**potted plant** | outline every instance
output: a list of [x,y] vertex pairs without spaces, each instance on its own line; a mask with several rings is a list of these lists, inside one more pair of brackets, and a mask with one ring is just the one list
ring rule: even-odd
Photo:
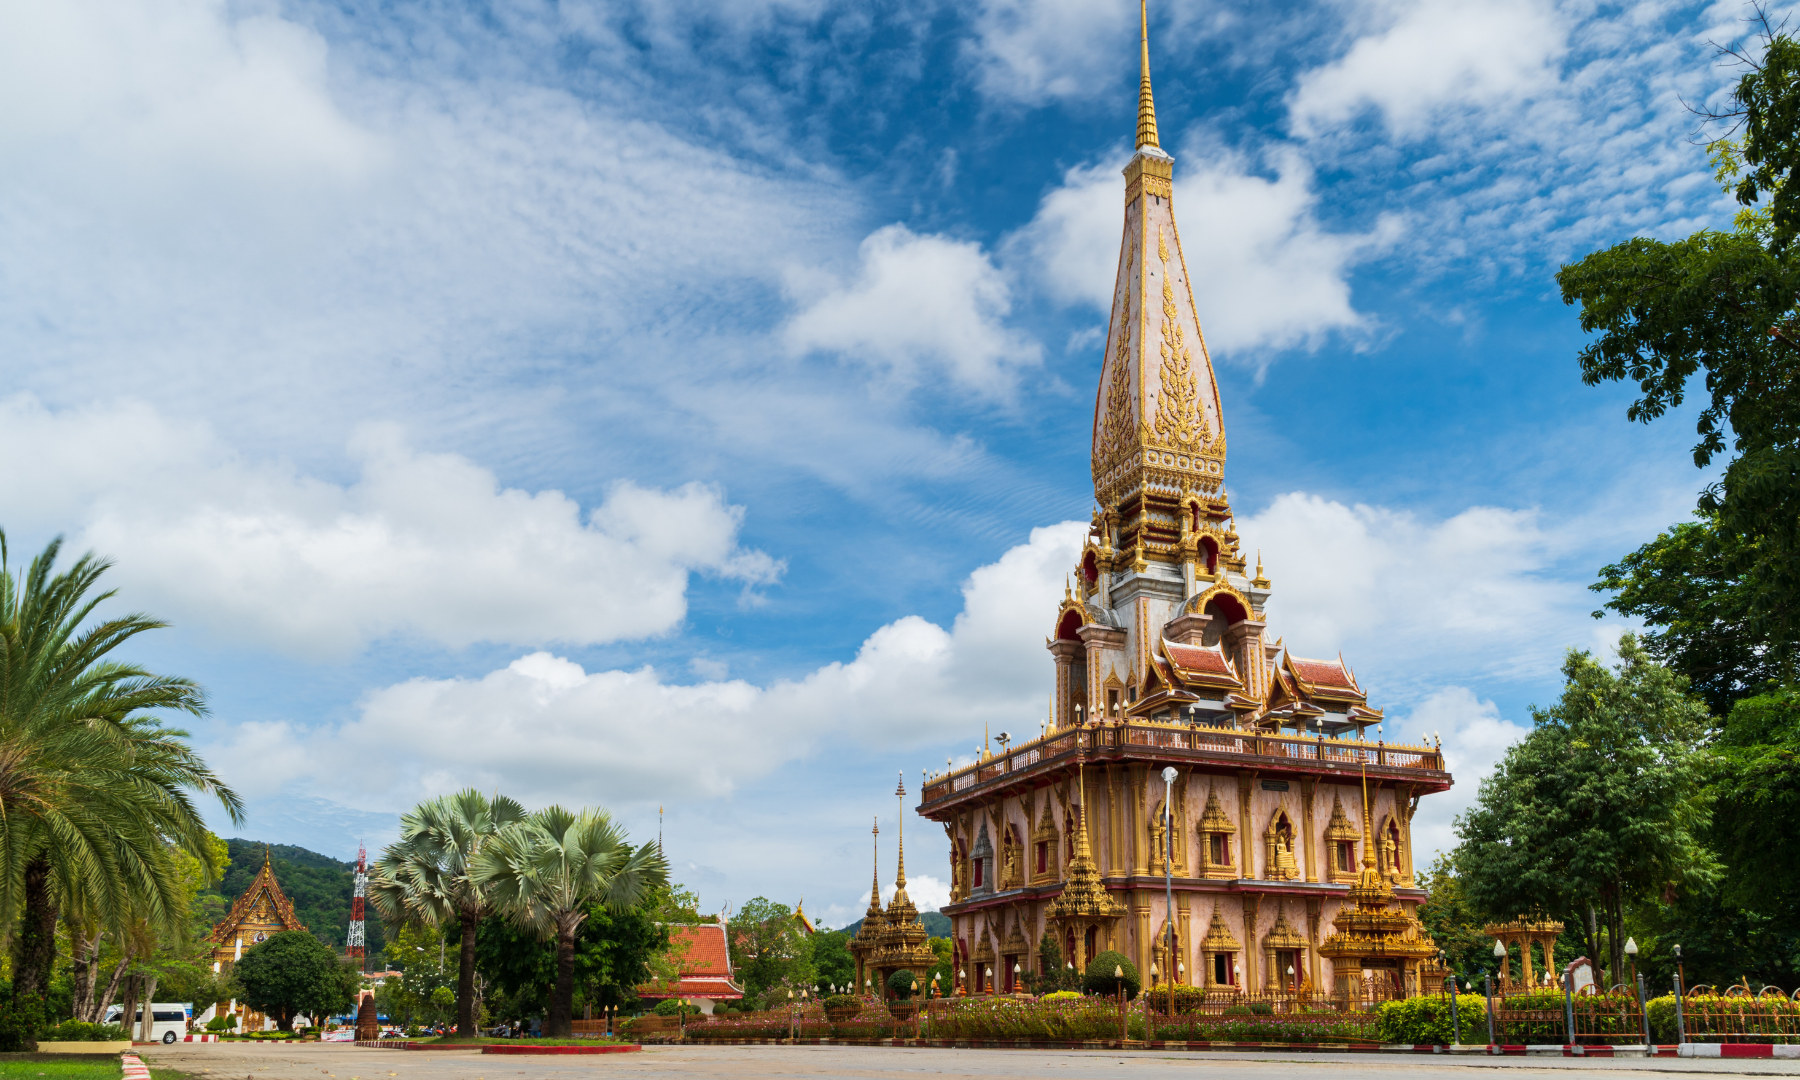
[[897,1022],[911,1021],[918,1013],[918,1005],[913,999],[919,988],[916,975],[908,969],[900,969],[891,974],[887,980],[887,988],[891,996],[887,1003],[890,1014]]
[[860,1013],[861,1003],[855,996],[847,994],[835,994],[825,998],[822,1003],[827,1020],[833,1024],[841,1024],[851,1019]]

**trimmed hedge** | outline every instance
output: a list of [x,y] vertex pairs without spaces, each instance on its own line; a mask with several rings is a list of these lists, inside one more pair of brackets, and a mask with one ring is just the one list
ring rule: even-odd
[[[1455,1035],[1450,997],[1421,996],[1382,1003],[1377,1008],[1379,1040],[1383,1043],[1399,1043],[1444,1045],[1454,1041]],[[1456,1015],[1460,1020],[1463,1042],[1487,1042],[1485,999],[1475,995],[1458,995]]]
[[[1089,994],[1111,997],[1116,996],[1122,985],[1127,1000],[1134,1000],[1142,987],[1138,971],[1132,961],[1117,951],[1105,950],[1094,957],[1088,964],[1083,975],[1082,988]],[[1114,976],[1114,971],[1123,970],[1123,979]]]

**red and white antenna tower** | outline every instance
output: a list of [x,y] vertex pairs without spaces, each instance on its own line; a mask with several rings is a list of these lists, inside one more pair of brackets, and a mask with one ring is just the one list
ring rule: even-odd
[[[348,956],[359,961],[365,958],[365,903],[367,878],[366,847],[359,843],[359,853],[355,870],[351,912],[346,942]],[[360,961],[357,968],[362,969],[364,965]]]

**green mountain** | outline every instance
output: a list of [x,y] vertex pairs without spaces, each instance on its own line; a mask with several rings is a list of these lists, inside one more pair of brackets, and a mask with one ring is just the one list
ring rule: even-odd
[[[935,911],[920,912],[920,921],[931,937],[952,937],[953,922],[949,917]],[[861,927],[863,920],[859,919],[841,929],[849,935],[854,935]]]
[[[233,838],[226,841],[230,858],[223,879],[211,891],[223,897],[228,906],[248,889],[262,865],[266,848],[276,878],[304,926],[323,942],[338,949],[343,949],[350,915],[355,863],[341,861],[300,847]],[[373,959],[384,946],[383,927],[371,909],[365,915],[367,952]]]

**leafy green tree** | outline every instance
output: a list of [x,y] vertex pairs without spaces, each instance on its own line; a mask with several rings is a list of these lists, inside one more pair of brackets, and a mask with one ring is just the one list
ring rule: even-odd
[[314,1020],[346,1011],[355,999],[360,985],[360,974],[307,931],[279,932],[246,950],[233,966],[233,976],[238,985],[241,1001],[275,1019],[281,1032],[291,1031],[295,1016],[304,1013]]
[[812,940],[793,917],[793,908],[758,896],[745,903],[729,922],[728,933],[733,969],[742,980],[747,996],[762,997],[771,989],[791,990],[797,994],[802,987],[809,988],[820,982],[814,964]]
[[1800,910],[1800,837],[1785,824],[1800,818],[1800,689],[1790,687],[1738,701],[1727,716],[1714,746],[1719,766],[1714,788],[1715,810],[1711,838],[1728,871],[1724,878],[1729,896],[1742,906],[1791,914]]
[[843,931],[821,930],[812,936],[811,949],[814,972],[814,993],[821,993],[826,986],[849,986],[855,980],[855,961],[848,947],[850,935]]
[[1481,782],[1475,806],[1457,819],[1456,871],[1472,909],[1495,919],[1544,912],[1596,911],[1609,932],[1612,973],[1622,972],[1626,905],[1675,884],[1709,880],[1716,864],[1699,839],[1709,822],[1704,780],[1709,758],[1700,745],[1707,716],[1703,707],[1685,694],[1681,676],[1654,662],[1630,634],[1620,639],[1618,671],[1611,671],[1585,652],[1571,651],[1564,662],[1565,688],[1555,707],[1533,711],[1534,727]]
[[[388,965],[402,972],[400,977],[386,979],[377,992],[377,1006],[391,1017],[403,1018],[408,1025],[420,1022],[432,1023],[447,1018],[456,1019],[455,972],[448,965],[444,928],[425,923],[407,923],[397,930],[387,948]],[[440,991],[450,996],[450,1009],[440,1009],[437,1004]]]
[[546,1034],[562,1037],[571,1033],[576,934],[595,902],[613,912],[623,912],[644,902],[668,882],[668,865],[654,842],[633,848],[622,831],[604,811],[584,810],[576,812],[553,805],[499,830],[473,857],[470,877],[475,885],[489,889],[496,908],[518,927],[527,928],[556,943],[557,957],[554,988],[546,1019]]
[[[1800,259],[1790,242],[1800,215],[1800,190],[1787,184],[1800,160],[1800,45],[1778,33],[1738,83],[1726,114],[1742,122],[1742,138],[1713,143],[1718,178],[1745,208],[1731,232],[1703,231],[1673,242],[1637,237],[1564,266],[1557,275],[1565,302],[1579,305],[1581,327],[1598,336],[1580,352],[1585,382],[1634,381],[1640,394],[1626,413],[1632,421],[1649,422],[1682,404],[1690,387],[1703,384],[1709,396],[1697,419],[1696,465],[1704,466],[1730,450],[1723,476],[1699,500],[1702,519],[1711,536],[1678,530],[1602,574],[1637,588],[1619,609],[1669,617],[1659,655],[1693,652],[1676,663],[1721,712],[1721,691],[1735,684],[1754,686],[1769,667],[1791,679],[1800,628],[1800,407]],[[1713,560],[1685,564],[1676,560],[1691,552]]]
[[1603,568],[1592,590],[1614,594],[1604,606],[1656,628],[1642,637],[1647,653],[1687,677],[1691,688],[1716,716],[1723,716],[1737,699],[1794,676],[1792,643],[1773,638],[1756,610],[1755,595],[1745,572],[1752,555],[1741,538],[1719,527],[1716,515],[1702,514],[1696,520],[1677,524],[1617,562]]
[[115,653],[143,633],[166,625],[139,613],[94,621],[97,608],[115,593],[95,590],[109,563],[89,553],[60,574],[55,568],[62,541],[54,540],[15,577],[0,532],[0,745],[7,748],[0,774],[0,910],[20,914],[13,940],[12,991],[22,998],[41,1000],[50,989],[60,908],[65,904],[96,925],[122,930],[141,922],[159,930],[177,930],[186,912],[176,848],[204,858],[211,838],[192,799],[195,794],[216,796],[234,821],[241,817],[242,803],[186,744],[187,732],[164,726],[156,712],[205,713],[205,698],[196,684],[113,659]]
[[1419,876],[1418,885],[1427,892],[1427,899],[1418,907],[1417,916],[1421,924],[1445,954],[1456,973],[1464,978],[1477,979],[1486,974],[1498,972],[1499,964],[1492,954],[1493,940],[1480,931],[1486,922],[1467,899],[1453,862],[1447,858],[1441,857]]
[[491,799],[472,788],[429,800],[402,815],[400,838],[384,850],[368,879],[368,897],[385,922],[394,926],[414,925],[439,926],[452,922],[458,927],[457,1032],[466,1036],[477,1034],[474,1011],[477,932],[479,922],[495,910],[487,884],[474,876],[475,862],[482,848],[504,829],[525,821],[524,807],[511,798],[496,795]]
[[1041,936],[1038,944],[1037,973],[1026,974],[1025,981],[1028,989],[1036,994],[1078,989],[1080,978],[1067,964],[1055,933],[1049,932]]
[[[654,901],[623,912],[613,912],[600,902],[589,903],[588,915],[577,931],[572,978],[582,1002],[596,1007],[630,1005],[637,1000],[636,988],[652,980],[654,959],[669,948],[669,930],[657,917],[660,905]],[[514,1009],[524,1012],[543,1012],[549,1003],[548,989],[556,983],[557,946],[533,930],[522,928],[500,916],[490,916],[479,926],[477,963],[484,980],[508,996]]]

